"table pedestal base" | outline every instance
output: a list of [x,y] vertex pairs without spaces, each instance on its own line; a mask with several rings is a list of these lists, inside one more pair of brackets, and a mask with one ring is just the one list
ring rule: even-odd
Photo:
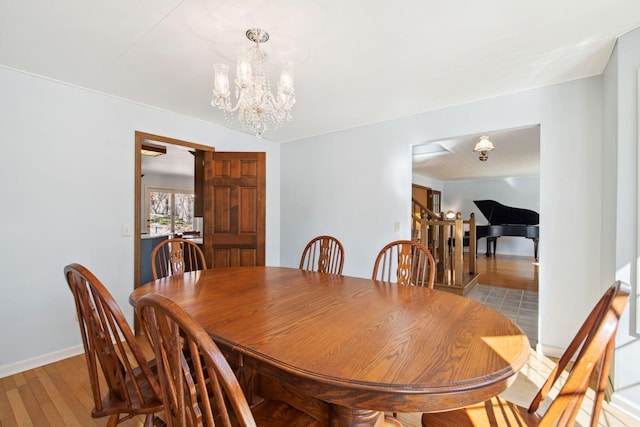
[[390,417],[385,417],[384,413],[378,411],[350,408],[339,405],[331,404],[330,407],[330,426],[333,427],[392,427],[391,426],[402,427],[402,425],[397,419]]

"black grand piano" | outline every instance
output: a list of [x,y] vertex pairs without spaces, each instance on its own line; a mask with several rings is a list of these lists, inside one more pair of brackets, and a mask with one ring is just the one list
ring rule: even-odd
[[488,225],[476,225],[476,240],[483,237],[487,238],[487,249],[486,256],[492,256],[496,251],[496,243],[498,238],[502,236],[512,236],[525,237],[533,240],[534,244],[534,252],[535,260],[538,261],[539,219],[539,214],[531,210],[506,206],[499,203],[493,200],[477,200],[473,203],[478,207],[489,223]]

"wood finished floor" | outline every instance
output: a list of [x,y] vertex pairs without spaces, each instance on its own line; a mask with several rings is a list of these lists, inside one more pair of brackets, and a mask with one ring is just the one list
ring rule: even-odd
[[538,264],[533,257],[524,256],[502,255],[487,257],[483,254],[478,254],[476,261],[477,268],[479,275],[479,284],[503,288],[538,292]]
[[[74,426],[82,427],[91,426],[106,426],[107,422],[106,418],[94,419],[90,416],[92,405],[91,390],[83,354],[38,368],[0,379],[0,427],[29,426],[43,427]],[[503,397],[526,407],[554,365],[550,360],[532,350],[528,362],[521,371],[513,385],[503,393]],[[618,427],[640,425],[639,421],[605,403],[600,425],[605,426]],[[421,427],[420,413],[400,413],[399,418],[405,427]],[[591,406],[589,395],[583,404],[583,410],[578,425],[589,425],[585,421]],[[139,427],[143,425],[144,417],[136,417],[119,424],[125,427]]]

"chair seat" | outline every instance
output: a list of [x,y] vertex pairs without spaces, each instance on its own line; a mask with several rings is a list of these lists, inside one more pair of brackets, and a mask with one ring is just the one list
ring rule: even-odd
[[309,415],[292,407],[292,406],[284,402],[275,400],[264,400],[250,408],[258,427],[321,427],[323,424]]
[[425,413],[422,417],[422,425],[426,427],[450,427],[454,426],[458,427],[471,426],[475,427],[492,426],[537,426],[542,418],[537,414],[530,414],[527,409],[498,397],[491,398],[491,400],[457,410],[433,414]]
[[[108,393],[102,400],[102,410],[92,409],[92,417],[97,418],[113,414],[124,413],[153,414],[163,410],[163,403],[157,396],[153,389],[145,379],[144,373],[138,368],[134,368],[133,371],[135,379],[133,382],[128,374],[125,378],[125,382],[131,401],[130,403],[121,399],[112,393]],[[139,399],[135,389],[134,382],[139,387],[143,402]],[[156,374],[155,361],[153,360],[149,363],[153,373]]]

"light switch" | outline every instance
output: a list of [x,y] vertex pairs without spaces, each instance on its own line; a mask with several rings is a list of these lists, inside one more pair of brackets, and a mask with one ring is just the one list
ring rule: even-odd
[[394,222],[394,232],[400,232],[400,223],[401,222],[398,221]]
[[131,234],[131,229],[130,224],[123,224],[122,227],[122,236],[130,236]]

